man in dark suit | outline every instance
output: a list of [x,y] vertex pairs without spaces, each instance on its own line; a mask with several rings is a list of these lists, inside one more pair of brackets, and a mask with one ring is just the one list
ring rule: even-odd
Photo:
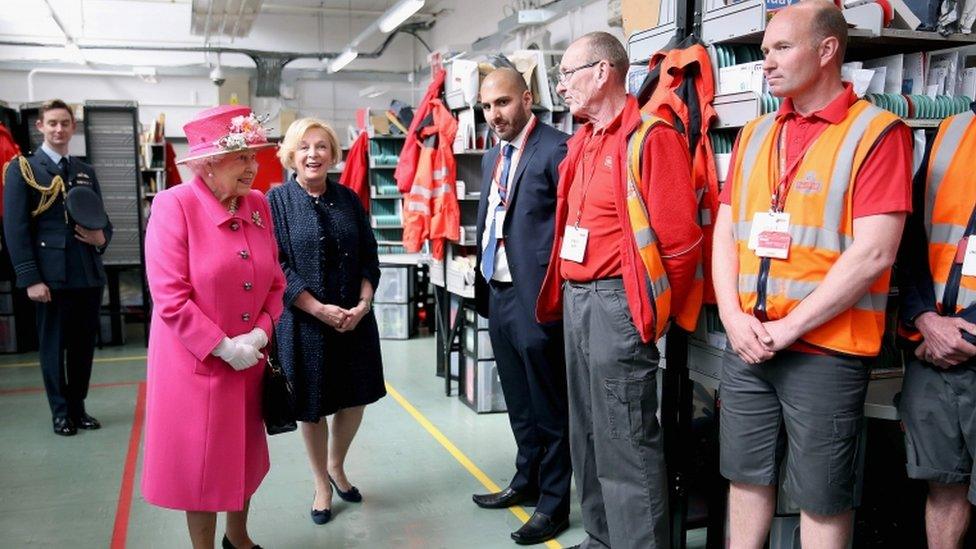
[[68,155],[68,145],[76,127],[73,112],[63,101],[54,100],[41,105],[36,127],[45,136],[42,146],[29,159],[15,158],[7,169],[4,188],[4,227],[6,240],[16,276],[17,287],[26,288],[28,297],[36,303],[40,362],[56,435],[73,436],[79,429],[99,429],[99,422],[86,413],[84,402],[88,391],[102,292],[107,278],[100,258],[111,237],[111,226],[94,231],[77,225],[66,211],[65,195],[75,187],[89,187],[100,196],[100,189],[92,167]]
[[538,121],[531,112],[532,96],[521,74],[511,69],[498,69],[488,75],[481,86],[480,97],[487,123],[502,141],[486,153],[482,162],[483,179],[477,227],[479,240],[476,297],[478,312],[489,319],[489,333],[512,428],[517,443],[516,472],[509,486],[499,493],[472,496],[476,504],[486,508],[499,508],[536,503],[536,510],[528,522],[511,535],[518,544],[540,543],[554,537],[568,527],[571,469],[568,437],[567,394],[562,332],[560,324],[538,324],[535,319],[536,302],[551,252],[559,164],[565,155],[568,136]]

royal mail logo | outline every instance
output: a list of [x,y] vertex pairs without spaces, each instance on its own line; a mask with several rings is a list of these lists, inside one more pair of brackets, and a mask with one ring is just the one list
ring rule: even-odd
[[612,155],[606,155],[604,159],[604,167],[609,170],[612,169],[613,161],[612,159]]
[[823,185],[820,181],[816,179],[814,172],[807,172],[804,177],[794,182],[794,188],[798,191],[804,194],[814,194],[820,192],[822,189]]

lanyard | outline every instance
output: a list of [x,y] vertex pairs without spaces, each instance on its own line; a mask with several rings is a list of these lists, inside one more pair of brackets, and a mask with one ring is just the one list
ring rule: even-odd
[[[533,130],[537,121],[536,117],[532,116],[522,136],[522,141],[512,158],[509,169],[509,179],[513,179],[511,170],[517,166],[525,147],[528,137]],[[496,163],[493,169],[493,182],[498,190],[499,199],[501,204],[507,207],[507,196],[510,190],[508,187],[508,181],[505,182],[506,193],[506,198],[502,198],[501,189],[501,164],[504,158],[502,147],[500,147],[498,156],[496,159]]]
[[[589,177],[584,179],[581,194],[580,201],[575,222],[574,227],[578,229],[581,221],[582,211],[586,201],[586,196],[591,182],[593,178],[598,164],[599,164],[598,159],[595,158],[590,169]],[[586,154],[586,148],[589,144],[587,143],[582,154],[581,163],[582,164]],[[606,134],[604,133],[601,137],[601,139],[606,139]],[[601,151],[602,149],[602,142],[601,144]]]
[[777,156],[779,172],[779,180],[772,194],[770,209],[773,212],[782,212],[785,207],[786,201],[794,179],[791,175],[805,158],[816,139],[810,140],[804,147],[800,154],[797,155],[787,168],[786,163],[786,133],[787,123],[784,123],[777,137]]

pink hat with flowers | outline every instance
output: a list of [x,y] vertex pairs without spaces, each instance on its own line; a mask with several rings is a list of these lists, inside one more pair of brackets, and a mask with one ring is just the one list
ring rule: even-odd
[[256,117],[248,106],[236,105],[220,105],[201,112],[192,120],[183,126],[189,145],[189,152],[177,161],[178,164],[192,160],[252,149],[257,149],[275,146],[273,142],[267,141],[266,130],[263,124],[268,117]]

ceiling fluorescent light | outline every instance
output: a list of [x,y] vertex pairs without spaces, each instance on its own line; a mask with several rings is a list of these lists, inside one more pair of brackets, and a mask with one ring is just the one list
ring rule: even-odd
[[360,97],[373,98],[383,95],[389,91],[389,87],[380,85],[372,85],[365,88],[360,89],[358,93]]
[[331,74],[339,71],[349,64],[351,62],[358,57],[358,51],[351,49],[346,49],[336,57],[329,63],[328,70]]
[[424,7],[425,0],[400,0],[383,14],[378,21],[378,27],[381,32],[386,33],[390,33],[398,27],[411,16]]

